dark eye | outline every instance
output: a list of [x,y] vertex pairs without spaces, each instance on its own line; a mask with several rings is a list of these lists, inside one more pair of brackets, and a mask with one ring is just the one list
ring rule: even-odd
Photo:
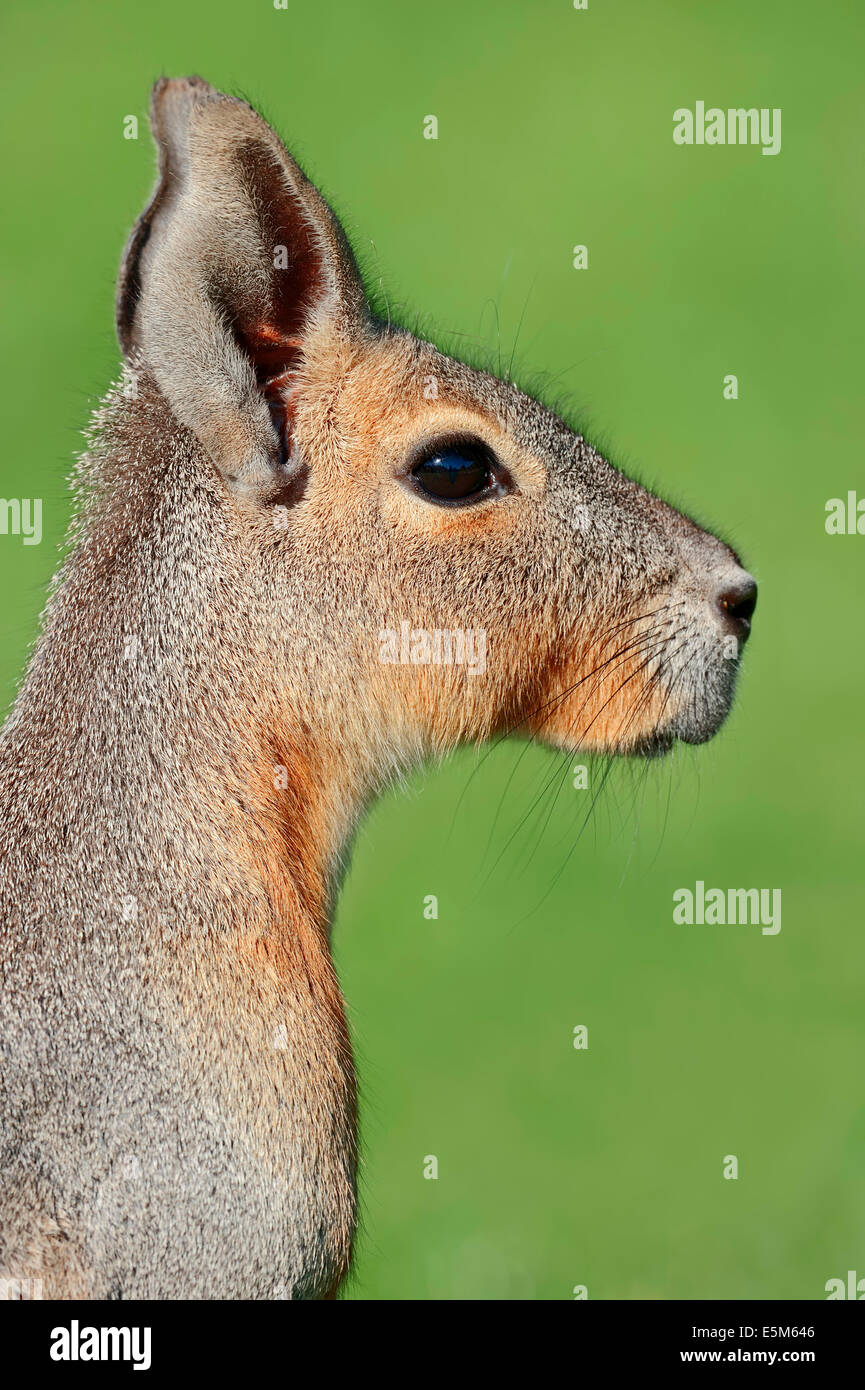
[[473,442],[460,442],[432,447],[411,470],[411,475],[422,492],[436,500],[459,503],[476,499],[493,488],[495,480],[492,456],[481,441]]

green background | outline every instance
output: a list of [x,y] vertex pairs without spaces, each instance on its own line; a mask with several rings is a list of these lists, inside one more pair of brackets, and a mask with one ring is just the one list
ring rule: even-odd
[[[824,503],[863,484],[862,6],[737,0],[721,5],[592,0],[582,13],[569,0],[295,3],[166,0],[23,4],[6,3],[2,68],[6,266],[2,495],[44,497],[45,539],[39,548],[0,536],[0,691],[12,700],[69,513],[65,480],[90,408],[117,370],[112,283],[125,235],[150,191],[155,157],[145,124],[149,85],[157,75],[195,72],[258,103],[342,214],[362,262],[398,315],[427,314],[444,339],[509,358],[516,334],[518,376],[542,372],[613,458],[732,538],[761,582],[760,604],[735,711],[716,742],[649,767],[617,765],[577,843],[593,792],[574,790],[568,766],[550,752],[513,743],[459,755],[380,804],[360,836],[339,908],[334,944],[355,1038],[361,1085],[363,1223],[348,1298],[567,1298],[583,1283],[591,1298],[823,1298],[826,1280],[865,1268],[865,1109],[862,1102],[863,537],[825,535]],[[783,151],[772,159],[755,147],[676,148],[671,113],[700,99],[708,105],[783,108]],[[695,883],[783,889],[783,928],[674,926],[671,893]],[[589,270],[571,268],[574,244],[589,246]],[[722,399],[724,374],[739,376],[739,400]],[[722,1179],[724,1155],[738,1155],[739,1180]],[[573,1050],[575,1025],[589,1026],[589,1050]],[[425,115],[439,117],[439,140],[422,139]],[[123,118],[140,117],[140,139],[123,139]],[[438,895],[438,921],[423,918],[424,895]],[[422,1176],[428,1154],[439,1158],[438,1181]]]

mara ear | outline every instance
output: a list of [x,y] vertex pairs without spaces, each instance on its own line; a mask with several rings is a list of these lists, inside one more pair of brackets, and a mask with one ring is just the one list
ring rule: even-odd
[[291,456],[290,376],[302,364],[305,333],[325,315],[347,333],[359,330],[368,317],[362,285],[346,240],[332,212],[266,123],[247,103],[221,94],[199,78],[158,81],[152,93],[151,124],[159,151],[159,180],[154,196],[132,231],[122,262],[117,295],[117,332],[126,359],[148,366],[179,421],[197,435],[227,483],[257,499],[273,492],[298,463]]

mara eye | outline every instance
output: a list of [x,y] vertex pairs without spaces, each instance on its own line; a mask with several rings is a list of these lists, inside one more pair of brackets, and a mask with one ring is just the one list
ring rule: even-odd
[[460,441],[431,447],[411,469],[411,475],[420,491],[432,499],[447,503],[462,503],[476,500],[490,492],[497,481],[491,452],[479,441]]

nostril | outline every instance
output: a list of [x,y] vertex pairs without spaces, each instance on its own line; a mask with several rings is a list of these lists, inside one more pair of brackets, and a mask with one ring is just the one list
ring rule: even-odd
[[750,630],[750,621],[756,607],[757,595],[757,584],[751,575],[744,575],[740,581],[726,587],[718,596],[718,604],[722,611],[741,628],[745,635]]

